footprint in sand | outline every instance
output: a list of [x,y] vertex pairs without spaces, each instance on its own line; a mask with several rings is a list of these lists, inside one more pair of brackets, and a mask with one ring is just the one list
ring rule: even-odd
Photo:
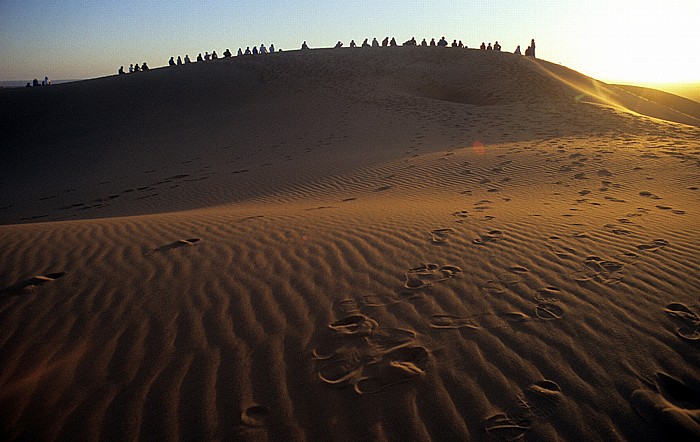
[[393,386],[416,379],[425,375],[429,354],[426,348],[419,346],[411,347],[400,347],[386,354],[384,359],[376,363],[369,364],[363,371],[363,375],[357,382],[354,387],[355,392],[361,395],[377,393]]
[[522,416],[512,416],[502,413],[498,413],[485,419],[484,424],[486,432],[492,437],[497,440],[506,442],[521,440],[525,434],[531,427],[532,424],[530,420]]
[[31,292],[37,287],[56,280],[63,277],[67,272],[57,272],[55,273],[51,273],[44,275],[32,277],[8,287],[0,289],[0,296],[20,295]]
[[545,320],[552,320],[559,319],[563,316],[564,312],[562,308],[557,304],[550,302],[538,304],[535,308],[535,313],[538,318]]
[[647,251],[654,252],[665,247],[669,245],[668,241],[661,239],[656,239],[650,242],[638,245],[637,244],[637,248],[641,251]]
[[594,280],[606,284],[614,284],[620,282],[624,276],[620,271],[621,271],[625,265],[619,262],[607,260],[597,256],[588,256],[583,262],[583,270],[572,273],[571,276],[576,281],[581,282]]
[[687,340],[696,341],[700,340],[700,316],[684,304],[674,302],[667,305],[664,311],[675,320],[679,326],[676,331],[677,335]]
[[526,408],[532,415],[541,418],[547,418],[553,415],[556,411],[562,399],[561,389],[558,384],[550,380],[543,380],[529,386],[522,394],[518,396],[519,404],[522,408]]
[[380,329],[376,321],[364,315],[353,315],[328,325],[331,332],[325,349],[315,348],[312,352],[313,358],[321,364],[317,373],[320,380],[326,384],[339,387],[352,386],[356,393],[361,394],[376,393],[394,385],[412,380],[425,374],[429,355],[428,350],[416,344],[416,333],[410,330],[396,328],[390,329]]
[[464,210],[459,211],[455,212],[452,215],[456,218],[457,218],[456,222],[460,223],[465,222],[469,215],[468,211]]
[[260,405],[254,405],[247,408],[241,412],[241,421],[242,425],[253,428],[261,428],[266,426],[268,420],[270,415],[270,411],[267,407]]
[[460,329],[465,328],[475,330],[486,328],[498,328],[502,327],[507,323],[522,323],[531,320],[530,316],[521,312],[508,312],[500,314],[485,313],[466,316],[461,316],[446,314],[435,314],[431,316],[430,324],[432,328],[441,329]]
[[178,248],[196,245],[200,240],[199,238],[192,238],[190,239],[184,239],[178,240],[169,244],[157,247],[153,249],[145,255],[149,255],[158,252],[163,252]]
[[450,235],[454,234],[455,230],[451,228],[445,228],[443,229],[437,229],[430,232],[431,238],[431,243],[439,244],[446,243]]
[[491,230],[486,233],[481,235],[481,237],[473,240],[473,244],[482,245],[499,240],[503,237],[503,233],[498,230]]
[[[651,389],[639,389],[633,392],[630,399],[633,408],[642,418],[655,428],[661,428],[670,440],[700,440],[700,391],[665,373],[657,372],[655,380],[649,383]],[[698,382],[694,381],[695,386],[698,387]]]
[[456,277],[458,274],[463,272],[461,268],[449,265],[441,266],[429,263],[416,268],[410,269],[405,272],[405,280],[404,287],[410,289],[420,289],[432,285],[432,283],[444,281],[448,279]]

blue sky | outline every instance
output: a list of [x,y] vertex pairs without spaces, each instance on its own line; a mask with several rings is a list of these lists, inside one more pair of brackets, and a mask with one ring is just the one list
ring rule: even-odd
[[400,43],[414,36],[418,39],[445,36],[450,40],[459,39],[472,48],[484,41],[499,41],[505,50],[512,51],[518,43],[524,49],[531,38],[536,38],[539,57],[568,66],[583,73],[603,80],[633,83],[648,82],[700,81],[700,58],[694,52],[700,44],[700,0],[647,1],[643,0],[526,0],[458,1],[439,3],[427,1],[321,1],[317,0],[241,1],[204,0],[187,1],[129,0],[120,1],[80,0],[0,0],[0,80],[27,80],[47,75],[53,79],[94,77],[114,74],[120,65],[146,61],[153,67],[165,65],[169,57],[215,50],[220,53],[225,49],[272,43],[282,49],[296,49],[304,39],[313,47],[329,47],[339,40],[348,44],[351,39],[394,36]]

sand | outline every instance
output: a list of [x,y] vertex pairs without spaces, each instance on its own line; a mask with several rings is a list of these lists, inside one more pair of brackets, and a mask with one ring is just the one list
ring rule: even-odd
[[700,117],[692,104],[672,96],[607,85],[557,65],[502,53],[438,48],[390,48],[379,50],[316,50],[228,60],[40,88],[0,91],[2,170],[0,180],[0,433],[4,440],[663,440],[700,438],[700,205]]

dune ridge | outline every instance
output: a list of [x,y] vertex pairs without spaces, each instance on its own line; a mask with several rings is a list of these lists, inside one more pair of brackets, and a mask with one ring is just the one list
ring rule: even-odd
[[[699,258],[700,127],[661,119],[673,106],[648,103],[652,117],[625,106],[624,92],[549,63],[496,53],[399,48],[382,51],[321,50],[235,60],[55,86],[48,91],[0,91],[4,153],[0,218],[0,432],[6,440],[104,439],[311,440],[578,440],[678,440],[700,436]],[[41,130],[33,129],[32,108],[49,121]],[[140,100],[144,105],[127,113],[126,105]]]

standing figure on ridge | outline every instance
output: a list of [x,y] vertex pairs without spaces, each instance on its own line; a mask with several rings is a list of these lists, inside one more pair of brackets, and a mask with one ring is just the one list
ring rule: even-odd
[[532,38],[530,47],[531,49],[531,56],[534,58],[536,58],[535,51],[535,40],[533,39]]

